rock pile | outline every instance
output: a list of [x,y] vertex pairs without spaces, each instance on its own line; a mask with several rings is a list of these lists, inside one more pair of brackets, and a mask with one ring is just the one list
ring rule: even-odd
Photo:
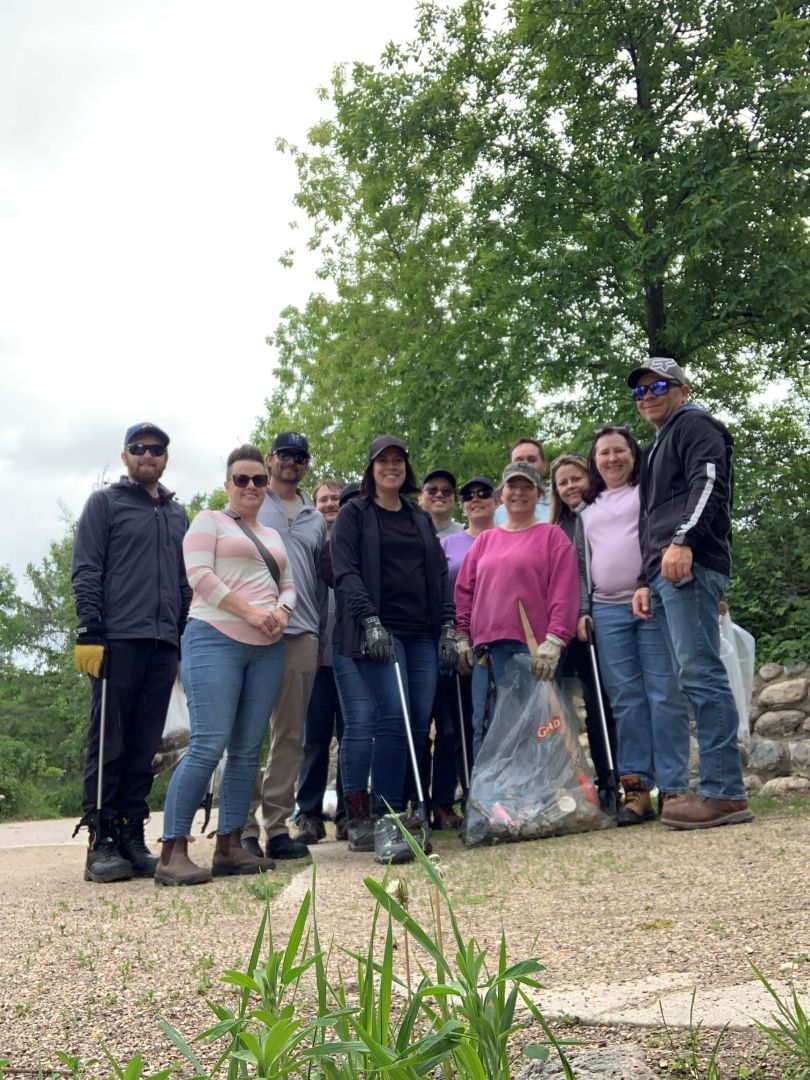
[[788,667],[771,662],[762,666],[755,676],[750,713],[751,742],[747,761],[745,781],[749,791],[775,796],[810,795],[810,663],[800,662]]

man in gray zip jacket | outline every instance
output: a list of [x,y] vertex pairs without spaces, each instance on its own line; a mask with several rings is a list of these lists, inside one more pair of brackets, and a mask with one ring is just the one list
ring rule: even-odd
[[287,822],[295,807],[295,785],[303,755],[303,734],[305,718],[326,635],[328,594],[319,572],[326,531],[324,518],[299,486],[308,469],[310,459],[307,439],[297,432],[283,432],[276,436],[266,460],[270,477],[264,503],[258,514],[258,522],[279,531],[290,560],[297,593],[296,609],[285,632],[285,676],[270,723],[270,748],[267,763],[242,836],[242,845],[254,854],[262,854],[259,842],[260,823],[263,818],[267,834],[266,854],[272,859],[293,859],[309,857],[308,846],[288,835]]
[[739,718],[720,651],[718,606],[726,593],[730,572],[731,509],[733,492],[732,437],[723,425],[701,408],[688,403],[689,389],[684,371],[671,357],[651,357],[627,377],[640,415],[657,429],[654,442],[644,451],[641,467],[639,536],[643,561],[642,577],[633,598],[633,614],[642,619],[658,618],[683,689],[694,708],[700,756],[700,780],[697,796],[670,792],[665,798],[660,820],[675,829],[695,829],[753,821],[747,801],[737,737]]

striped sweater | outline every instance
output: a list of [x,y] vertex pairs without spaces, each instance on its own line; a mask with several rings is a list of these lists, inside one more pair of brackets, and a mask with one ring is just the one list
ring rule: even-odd
[[281,593],[253,541],[243,534],[234,520],[221,511],[201,511],[194,519],[182,543],[188,579],[194,591],[189,616],[208,623],[230,638],[251,645],[271,645],[281,637],[270,638],[238,616],[225,611],[219,606],[227,594],[232,592],[250,605],[273,610],[283,602],[294,609],[296,593],[285,547],[277,531],[261,525],[254,526],[253,531],[275,558],[281,571]]

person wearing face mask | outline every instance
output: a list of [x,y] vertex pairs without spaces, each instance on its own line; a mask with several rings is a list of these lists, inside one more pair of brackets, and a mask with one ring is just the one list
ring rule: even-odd
[[[586,726],[591,756],[596,774],[600,801],[603,809],[610,810],[615,798],[617,777],[611,774],[599,712],[599,693],[602,701],[612,758],[615,762],[617,752],[615,723],[608,696],[602,684],[597,687],[588,644],[575,637],[569,644],[563,663],[562,678],[578,678],[581,684],[586,713]],[[586,507],[584,497],[590,485],[588,464],[580,455],[564,454],[553,460],[550,471],[551,501],[551,522],[560,526],[579,553],[584,543],[580,514]],[[590,608],[585,581],[584,566],[580,566],[580,576],[583,587],[580,605],[580,615],[587,614]]]
[[[409,861],[413,857],[395,819],[406,811],[408,749],[402,708],[393,660],[398,660],[408,705],[416,759],[421,760],[427,741],[439,664],[452,668],[456,661],[455,613],[445,559],[432,519],[406,496],[418,490],[404,442],[386,434],[372,441],[359,497],[344,504],[335,523],[331,543],[342,654],[353,659],[377,707],[367,720],[372,726],[372,786],[380,815],[374,827],[375,857],[380,863]],[[368,771],[348,760],[343,777],[347,805],[353,815],[367,799]]]
[[261,450],[249,444],[236,448],[227,458],[225,488],[230,503],[225,511],[204,510],[197,514],[184,540],[184,557],[194,595],[182,644],[181,673],[191,720],[191,743],[171,779],[165,802],[163,843],[154,882],[172,886],[200,884],[210,880],[212,874],[189,859],[187,845],[192,819],[224,750],[228,751],[220,792],[216,844],[212,867],[213,876],[251,874],[273,869],[273,860],[244,851],[240,841],[269,719],[284,678],[285,645],[283,636],[297,599],[286,549],[277,531],[261,525],[257,518],[268,482]]
[[617,724],[617,765],[625,795],[618,822],[622,826],[638,825],[655,817],[649,792],[656,784],[664,801],[686,790],[688,781],[689,725],[687,706],[658,620],[642,621],[634,615],[631,604],[642,563],[639,535],[639,497],[638,480],[641,454],[638,445],[626,427],[609,426],[594,432],[588,462],[591,485],[586,497],[589,505],[582,513],[585,537],[585,554],[591,598],[591,614],[582,616],[578,630],[580,641],[586,638],[585,620],[592,619],[602,678]]

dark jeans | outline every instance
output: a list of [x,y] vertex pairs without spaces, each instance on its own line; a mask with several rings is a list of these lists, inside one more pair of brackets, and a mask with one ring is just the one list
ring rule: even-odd
[[[367,721],[372,729],[368,734],[373,735],[372,782],[379,812],[386,812],[385,801],[396,811],[404,810],[407,802],[406,785],[409,756],[405,725],[394,665],[363,658],[356,660],[356,667],[364,681],[376,706]],[[438,670],[438,661],[435,643],[429,639],[405,640],[395,637],[396,652],[410,715],[412,735],[417,761],[421,759],[427,741]],[[347,790],[363,790],[358,788],[347,786]]]
[[[172,688],[178,670],[178,651],[176,646],[152,640],[113,640],[107,642],[106,664],[107,680],[106,715],[101,809],[105,816],[142,820],[149,816],[147,800],[153,782],[152,761],[161,739]],[[85,816],[96,809],[97,792],[102,680],[91,678],[92,694],[91,719],[86,748],[82,809]]]
[[[327,783],[329,760],[332,738],[336,736],[339,747],[343,737],[343,720],[333,667],[322,665],[316,674],[304,725],[304,755],[298,777],[297,801],[300,813],[323,819],[323,799]],[[344,816],[343,796],[339,764],[336,784],[337,798],[336,820]]]
[[433,716],[435,731],[431,754],[431,745],[429,740],[420,761],[420,775],[424,792],[429,806],[450,806],[455,803],[457,785],[460,778],[466,796],[461,738],[462,721],[459,715],[459,688],[461,692],[461,709],[466,740],[468,767],[472,760],[472,712],[471,679],[439,673],[433,705]]
[[[575,638],[570,643],[562,665],[563,678],[577,677],[581,683],[586,712],[586,728],[591,756],[596,774],[598,786],[602,788],[608,787],[610,782],[610,774],[598,703],[597,690],[588,644]],[[617,757],[617,747],[616,726],[607,694],[599,679],[611,752],[615,772]]]

